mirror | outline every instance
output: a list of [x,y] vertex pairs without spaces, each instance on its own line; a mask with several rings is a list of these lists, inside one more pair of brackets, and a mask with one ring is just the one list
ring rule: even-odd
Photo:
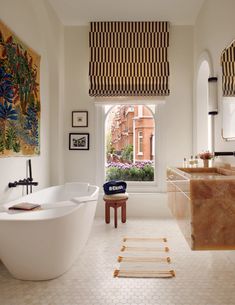
[[222,104],[223,102],[222,109],[223,113],[222,117],[223,123],[223,138],[226,140],[235,140],[235,97],[223,97]]

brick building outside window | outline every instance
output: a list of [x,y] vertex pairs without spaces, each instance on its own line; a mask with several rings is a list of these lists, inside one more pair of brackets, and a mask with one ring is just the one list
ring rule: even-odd
[[[122,163],[128,168],[128,164],[133,167],[135,166],[139,168],[146,165],[148,169],[153,171],[154,151],[154,143],[155,123],[152,111],[148,106],[140,105],[120,105],[112,108],[108,115],[106,125],[106,152],[108,167],[109,169],[111,163],[121,169]],[[148,177],[148,178],[141,173],[138,174],[142,175],[142,179],[136,179],[139,180],[153,181],[153,177]],[[136,177],[129,177],[126,179],[135,181]],[[135,168],[130,171],[134,172]],[[152,166],[152,169],[148,168]]]

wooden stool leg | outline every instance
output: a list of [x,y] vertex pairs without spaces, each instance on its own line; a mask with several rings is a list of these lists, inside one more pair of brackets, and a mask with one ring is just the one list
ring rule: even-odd
[[117,208],[115,205],[114,210],[114,223],[116,229],[117,227]]
[[126,202],[124,202],[121,209],[121,215],[122,223],[125,223],[126,221]]
[[105,203],[105,221],[107,224],[110,223],[110,207],[106,201]]

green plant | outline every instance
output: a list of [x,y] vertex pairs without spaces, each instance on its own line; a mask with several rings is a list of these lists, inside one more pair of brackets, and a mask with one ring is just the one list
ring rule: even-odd
[[146,161],[144,162],[133,164],[128,164],[118,163],[112,162],[108,164],[106,171],[106,179],[107,181],[114,180],[135,181],[154,181],[154,169],[153,165],[150,161]]
[[17,153],[20,152],[21,147],[20,142],[15,142],[13,145],[13,151]]
[[28,51],[24,49],[21,45],[16,42],[13,36],[9,36],[5,42],[1,36],[0,43],[3,49],[2,53],[4,68],[8,71],[11,76],[15,91],[14,90],[15,95],[14,98],[19,97],[21,107],[23,114],[26,114],[27,106],[31,99],[37,99],[39,91],[38,87],[37,78],[37,71],[33,65],[33,60],[31,56]]
[[114,167],[110,167],[106,172],[106,179],[107,181],[114,180],[123,180],[122,177],[122,171],[118,168]]
[[39,145],[39,120],[37,108],[37,104],[35,104],[32,102],[31,101],[29,105],[27,108],[26,117],[25,115],[24,129],[27,131],[28,135],[28,140],[27,138],[28,143],[32,146],[36,146]]
[[129,169],[130,173],[131,180],[135,181],[139,181],[143,180],[141,178],[141,171],[140,169],[136,167],[133,167]]
[[6,134],[6,141],[5,143],[6,149],[10,150],[13,149],[14,143],[15,145],[16,139],[17,137],[15,128],[12,126],[11,126],[7,129]]
[[113,154],[115,151],[115,149],[112,144],[112,138],[111,133],[109,130],[106,134],[106,153],[109,154]]
[[39,68],[39,58],[35,53],[28,49],[22,44],[18,40],[14,35],[9,35],[5,38],[0,31],[0,48],[1,52],[0,61],[0,153],[4,154],[6,149],[10,151],[6,153],[10,155],[13,152],[19,153],[22,145],[23,146],[34,149],[35,153],[39,151],[40,137],[39,131],[40,121],[40,99],[39,84],[37,84]]
[[143,180],[146,181],[153,181],[154,179],[154,172],[153,167],[149,165],[145,165],[143,168],[143,172],[144,172],[143,176]]
[[133,162],[133,145],[129,144],[130,145],[126,145],[122,151],[121,156],[121,157],[124,161]]
[[5,148],[4,141],[3,133],[2,133],[0,129],[0,152],[3,153]]

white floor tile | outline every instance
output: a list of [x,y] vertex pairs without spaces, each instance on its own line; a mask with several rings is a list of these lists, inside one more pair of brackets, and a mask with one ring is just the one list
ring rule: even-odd
[[[119,223],[116,230],[112,224],[106,225],[103,219],[96,219],[91,236],[83,252],[69,271],[57,279],[49,281],[39,282],[20,281],[13,279],[4,266],[0,264],[0,305],[107,305],[159,305],[235,305],[235,251],[191,251],[183,237],[174,220],[128,219],[126,224]],[[172,259],[176,277],[171,279],[137,279],[113,278],[113,271],[118,265],[116,260],[119,253],[122,238],[126,236],[134,236],[167,237],[170,250],[169,255]]]

